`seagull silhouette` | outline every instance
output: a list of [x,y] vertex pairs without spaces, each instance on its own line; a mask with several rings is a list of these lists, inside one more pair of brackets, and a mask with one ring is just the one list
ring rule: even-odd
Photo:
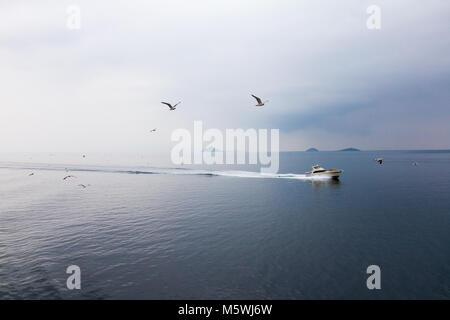
[[263,106],[270,100],[267,100],[263,102],[262,101],[260,98],[252,94],[250,95],[257,100],[258,104],[255,106]]
[[156,128],[155,128],[151,130],[149,131],[151,132],[156,132]]
[[176,109],[176,106],[180,104],[181,102],[180,100],[179,102],[172,106],[170,103],[164,102],[160,102],[163,104],[167,105],[171,111]]
[[68,175],[64,177],[63,180],[65,180],[69,178],[76,178],[76,177],[72,175]]

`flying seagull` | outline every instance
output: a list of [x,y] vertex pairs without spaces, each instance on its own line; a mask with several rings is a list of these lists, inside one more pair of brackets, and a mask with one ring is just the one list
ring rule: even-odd
[[380,164],[382,164],[383,160],[383,158],[376,158],[375,161],[376,161]]
[[63,180],[65,180],[69,178],[76,178],[76,177],[72,175],[68,175],[64,177]]
[[81,184],[77,185],[83,187],[81,188],[86,188],[87,186],[91,186],[89,184],[87,185]]
[[151,132],[156,132],[156,128],[155,128],[151,130],[149,131]]
[[27,176],[33,176],[34,174],[35,173],[31,173]]
[[165,102],[161,102],[161,103],[166,105],[168,106],[170,110],[175,110],[177,105],[181,103],[181,101],[178,102],[178,103],[172,106],[170,103]]
[[258,104],[255,106],[263,106],[270,100],[267,100],[263,102],[262,101],[260,98],[252,94],[250,95],[257,100]]

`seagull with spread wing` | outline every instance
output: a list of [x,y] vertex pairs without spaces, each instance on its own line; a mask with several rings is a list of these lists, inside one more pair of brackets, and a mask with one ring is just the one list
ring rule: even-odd
[[167,105],[171,111],[176,109],[176,106],[180,104],[181,102],[180,100],[178,103],[172,106],[170,103],[164,102],[160,102],[163,104]]
[[252,97],[256,99],[258,104],[256,106],[260,107],[265,105],[265,103],[266,103],[270,100],[267,100],[263,102],[262,101],[260,98],[252,94],[251,95]]

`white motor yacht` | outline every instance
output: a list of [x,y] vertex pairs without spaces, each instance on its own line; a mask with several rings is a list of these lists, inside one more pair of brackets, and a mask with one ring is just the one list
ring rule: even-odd
[[320,176],[329,177],[335,179],[339,179],[339,177],[343,171],[344,170],[336,169],[325,169],[319,165],[314,165],[312,168],[312,170],[305,173],[309,176]]

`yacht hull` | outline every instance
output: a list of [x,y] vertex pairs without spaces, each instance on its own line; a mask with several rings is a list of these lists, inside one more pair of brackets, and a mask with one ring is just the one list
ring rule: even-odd
[[324,177],[328,177],[334,179],[339,179],[339,177],[343,171],[343,170],[334,169],[330,169],[323,172],[311,173],[309,173],[308,176],[314,177],[312,176]]

